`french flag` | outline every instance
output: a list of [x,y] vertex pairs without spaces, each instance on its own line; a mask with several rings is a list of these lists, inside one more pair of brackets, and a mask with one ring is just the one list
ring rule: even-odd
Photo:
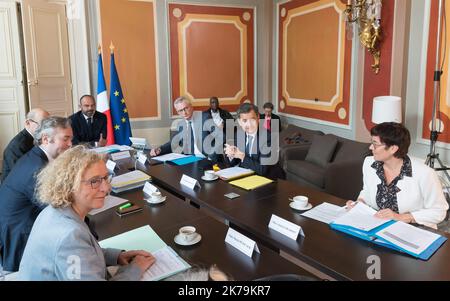
[[98,69],[97,92],[97,101],[96,103],[97,111],[101,112],[106,115],[107,119],[107,145],[115,144],[114,134],[112,125],[112,121],[109,102],[109,97],[108,99],[104,76],[102,58],[100,51],[99,50],[98,65]]

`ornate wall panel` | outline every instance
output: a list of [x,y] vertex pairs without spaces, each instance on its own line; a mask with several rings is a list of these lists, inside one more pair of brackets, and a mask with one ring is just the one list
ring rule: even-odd
[[110,72],[110,54],[109,47],[111,40],[115,47],[115,61],[130,117],[134,119],[155,119],[160,118],[160,108],[158,88],[157,51],[157,42],[155,34],[155,12],[154,1],[106,0],[100,0],[101,31],[103,50],[103,59],[106,83],[109,90]]
[[[438,0],[431,0],[431,5],[429,31],[428,42],[427,58],[425,90],[425,94],[422,125],[422,138],[426,139],[430,139],[430,132],[432,116],[434,93],[434,83],[433,78],[436,67],[436,52],[437,42],[438,20]],[[450,24],[447,20],[447,26],[445,31],[446,35],[442,35],[440,43],[440,54],[439,63],[443,68],[443,74],[441,78],[441,84],[439,102],[436,106],[436,129],[441,132],[438,140],[446,143],[450,143],[450,97],[450,77],[448,76],[449,64],[450,47],[448,47],[450,39]],[[446,11],[450,12],[450,1],[444,1],[446,7]],[[443,66],[442,64],[443,54],[446,58]],[[444,29],[442,24],[441,30]]]
[[[253,8],[222,7],[178,4],[169,4],[171,76],[172,84],[172,101],[182,95],[191,99],[196,110],[202,110],[209,107],[209,97],[214,96],[219,97],[221,107],[234,112],[240,104],[247,100],[254,102],[254,24],[255,14]],[[176,115],[173,107],[172,112]]]
[[345,11],[345,4],[338,0],[294,0],[279,6],[278,15],[279,13],[278,76],[279,81],[278,90],[279,112],[343,125],[349,125],[349,110],[351,58],[352,40],[346,40]]

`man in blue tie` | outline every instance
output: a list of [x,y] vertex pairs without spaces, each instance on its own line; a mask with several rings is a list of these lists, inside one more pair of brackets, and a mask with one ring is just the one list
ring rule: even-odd
[[[259,124],[260,122],[258,109],[255,105],[248,103],[243,103],[237,111],[238,122],[242,131],[238,132],[236,137],[234,145],[230,145],[226,144],[224,151],[228,159],[231,166],[239,166],[253,170],[259,175],[274,179],[281,178],[285,179],[285,174],[278,163],[278,144],[271,145],[272,137],[272,133],[265,131],[259,131]],[[245,134],[245,139],[239,139],[241,134]],[[243,140],[245,145],[238,145]],[[274,138],[274,143],[279,140]]]

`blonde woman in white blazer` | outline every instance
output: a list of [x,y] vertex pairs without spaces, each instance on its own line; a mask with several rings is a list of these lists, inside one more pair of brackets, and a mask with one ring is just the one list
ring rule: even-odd
[[[366,158],[363,165],[363,188],[357,200],[366,204],[378,211],[376,217],[420,224],[437,229],[437,224],[444,220],[449,207],[444,195],[442,187],[436,172],[418,159],[407,156],[410,140],[409,130],[399,123],[390,122],[379,124],[371,129],[372,142],[370,146],[373,156]],[[346,207],[351,208],[356,204],[349,200]]]

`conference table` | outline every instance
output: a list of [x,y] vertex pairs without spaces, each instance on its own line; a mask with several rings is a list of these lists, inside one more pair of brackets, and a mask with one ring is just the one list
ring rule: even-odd
[[[324,202],[341,206],[345,205],[346,200],[309,188],[300,186],[288,181],[282,180],[248,191],[234,186],[223,180],[208,182],[201,180],[204,170],[203,164],[196,163],[182,166],[175,166],[170,164],[146,165],[145,170],[152,178],[153,182],[194,204],[202,210],[222,218],[232,227],[265,246],[271,249],[287,255],[337,280],[450,280],[450,270],[448,266],[450,259],[450,242],[445,242],[427,262],[405,254],[354,237],[332,229],[327,224],[302,216],[301,213],[288,207],[289,199],[297,195],[306,195],[314,207]],[[302,227],[305,237],[299,235],[298,240],[293,240],[269,228],[268,225],[273,214]],[[190,189],[180,184],[180,179],[184,174],[199,180],[200,187]],[[230,192],[238,193],[240,197],[230,200],[223,195]],[[442,236],[450,237],[447,233],[439,232]]]
[[[212,218],[166,190],[158,188],[167,199],[162,203],[153,205],[145,201],[142,189],[136,189],[121,193],[116,196],[126,199],[144,208],[144,210],[127,216],[119,217],[115,212],[115,207],[91,216],[90,219],[94,226],[100,240],[105,239],[143,226],[148,225],[160,236],[163,241],[192,266],[207,268],[214,264],[235,280],[252,280],[276,274],[290,274],[301,275],[314,278],[314,276],[300,267],[294,265],[269,248],[263,246],[259,247],[260,253],[255,252],[250,258],[225,242],[225,237],[228,230],[228,226]],[[199,243],[189,246],[182,246],[175,243],[173,238],[179,233],[179,228],[187,225],[194,226],[202,237]]]

